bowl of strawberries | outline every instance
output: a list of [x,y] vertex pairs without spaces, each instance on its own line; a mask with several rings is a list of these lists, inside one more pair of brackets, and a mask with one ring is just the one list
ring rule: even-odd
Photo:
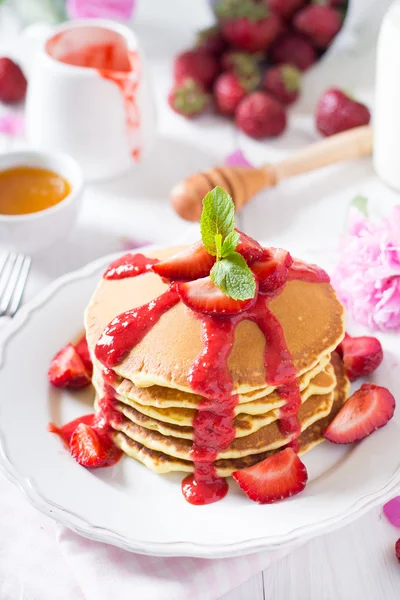
[[[300,94],[303,74],[315,64],[332,45],[350,14],[350,0],[210,0],[217,21],[214,26],[199,32],[194,47],[181,53],[174,58],[173,73],[174,83],[167,100],[174,111],[188,118],[193,118],[210,109],[225,117],[231,118],[239,129],[254,139],[274,138],[281,135],[287,127],[287,109],[296,102]],[[354,126],[367,124],[370,118],[369,111],[353,105],[354,100],[344,94],[344,108],[336,101],[335,119],[338,124],[345,118],[340,127],[320,127],[316,113],[316,126],[322,135],[329,135]],[[349,106],[355,117],[347,120],[345,116]],[[329,105],[329,96],[324,103]],[[322,98],[317,108],[322,105]]]

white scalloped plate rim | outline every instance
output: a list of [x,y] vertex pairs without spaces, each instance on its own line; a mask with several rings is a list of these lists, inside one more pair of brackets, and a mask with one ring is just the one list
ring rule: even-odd
[[[217,544],[198,543],[185,541],[163,542],[153,542],[125,537],[109,528],[104,528],[90,522],[67,508],[54,503],[44,496],[31,481],[29,476],[16,469],[6,452],[5,435],[0,421],[0,469],[8,479],[20,488],[34,507],[51,518],[86,538],[114,545],[125,550],[153,556],[185,556],[205,558],[219,558],[243,555],[264,550],[280,549],[302,543],[315,536],[332,531],[348,524],[360,517],[378,504],[389,499],[400,486],[400,460],[396,471],[386,484],[357,499],[349,505],[345,512],[308,525],[292,529],[289,533],[252,539],[246,539],[231,543]],[[117,252],[96,260],[78,270],[65,274],[50,284],[22,308],[14,319],[8,326],[0,341],[0,372],[4,365],[4,357],[9,340],[21,330],[34,313],[50,300],[54,294],[68,283],[89,277],[108,264],[123,253]],[[161,247],[153,245],[135,249],[135,252],[154,250]]]

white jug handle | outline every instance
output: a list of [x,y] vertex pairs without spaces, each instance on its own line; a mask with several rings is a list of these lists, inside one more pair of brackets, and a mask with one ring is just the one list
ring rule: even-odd
[[53,29],[52,25],[45,23],[35,23],[22,30],[19,41],[20,43],[19,49],[20,57],[20,62],[26,75],[29,77],[37,55],[43,47],[46,40],[51,34]]

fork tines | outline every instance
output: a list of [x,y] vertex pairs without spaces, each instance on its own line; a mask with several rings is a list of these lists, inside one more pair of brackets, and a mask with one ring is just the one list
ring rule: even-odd
[[31,263],[31,259],[21,254],[13,253],[6,253],[0,256],[0,316],[6,315],[13,317],[18,309],[22,298],[28,275]]

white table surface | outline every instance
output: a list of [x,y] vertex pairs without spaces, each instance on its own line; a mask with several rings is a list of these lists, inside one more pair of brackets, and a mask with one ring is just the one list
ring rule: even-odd
[[[290,112],[289,133],[275,142],[256,142],[239,133],[229,121],[211,115],[189,122],[172,113],[165,101],[171,81],[171,65],[174,54],[191,43],[194,29],[209,24],[211,16],[203,0],[139,0],[139,8],[134,24],[149,62],[159,111],[159,136],[151,154],[145,162],[120,179],[87,188],[78,224],[72,235],[49,253],[35,257],[26,296],[30,297],[54,278],[104,254],[120,248],[121,238],[128,237],[160,243],[173,243],[190,238],[195,230],[174,214],[169,205],[168,192],[176,181],[194,171],[205,169],[223,160],[233,149],[240,147],[254,163],[273,161],[318,138],[313,127],[312,110],[319,93],[328,85],[338,84],[371,104],[373,100],[374,54],[372,46],[346,56],[330,56],[306,75],[302,99]],[[400,533],[387,523],[379,507],[349,526],[311,541],[265,571],[225,596],[223,600],[398,600],[400,596],[400,566],[395,559],[393,546]],[[384,187],[374,175],[371,160],[365,159],[345,165],[328,168],[319,173],[299,177],[258,196],[240,216],[241,228],[254,237],[287,247],[293,251],[304,249],[318,256],[322,251],[333,259],[335,247],[344,228],[348,204],[354,195],[362,193],[368,196],[370,213],[375,216],[386,213],[392,205],[400,202],[398,195]],[[1,52],[18,55],[14,22],[4,10],[0,14]],[[3,150],[11,143],[2,138]],[[51,591],[47,597],[43,596],[40,600],[51,600]]]

